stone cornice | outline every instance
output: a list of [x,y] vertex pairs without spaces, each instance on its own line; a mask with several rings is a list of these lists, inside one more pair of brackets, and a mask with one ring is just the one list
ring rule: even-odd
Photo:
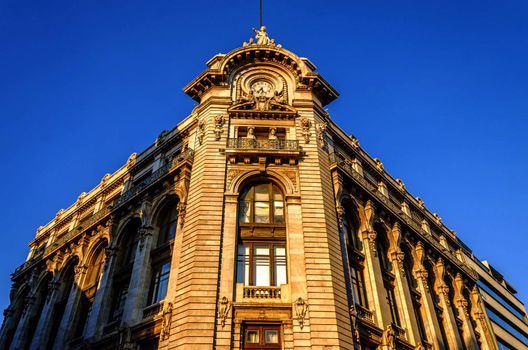
[[297,88],[312,90],[320,100],[323,105],[330,103],[340,95],[321,75],[312,70],[316,68],[308,60],[300,58],[291,52],[281,47],[264,45],[251,45],[236,49],[225,55],[216,56],[208,62],[219,60],[210,64],[216,68],[210,68],[206,70],[184,87],[183,91],[196,101],[201,102],[202,95],[214,86],[223,86],[227,85],[232,75],[237,71],[250,64],[274,64],[282,66],[294,76],[297,82]]

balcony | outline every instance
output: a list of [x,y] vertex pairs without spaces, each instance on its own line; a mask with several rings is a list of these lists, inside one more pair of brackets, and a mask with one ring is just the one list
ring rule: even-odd
[[292,165],[294,165],[296,160],[301,154],[301,148],[297,140],[271,139],[266,139],[244,138],[232,138],[228,139],[227,147],[225,151],[230,163],[243,162],[247,164],[250,163],[262,163],[262,158],[267,157],[276,164],[281,164],[283,161]]
[[161,167],[155,171],[153,173],[140,183],[132,187],[123,193],[119,198],[115,204],[114,208],[120,207],[144,191],[159,180],[181,165],[187,162],[192,164],[193,159],[194,155],[194,151],[190,148],[185,151],[181,153],[176,155],[169,160],[167,164]]
[[283,284],[280,286],[246,286],[242,283],[237,283],[236,288],[236,303],[287,303],[291,302],[290,288],[289,284]]

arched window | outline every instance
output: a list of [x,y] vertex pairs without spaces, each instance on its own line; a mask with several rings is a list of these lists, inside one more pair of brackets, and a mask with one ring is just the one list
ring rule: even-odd
[[158,303],[165,298],[168,288],[169,277],[171,268],[172,245],[171,243],[174,239],[176,234],[178,214],[177,205],[178,207],[178,201],[174,199],[166,203],[159,215],[158,220],[158,227],[159,231],[157,245],[153,250],[151,255],[152,259],[152,272],[151,283],[148,296],[147,305]]
[[237,263],[237,282],[249,286],[279,286],[287,283],[287,274],[284,213],[284,202],[282,194],[278,187],[270,182],[261,182],[252,185],[243,191],[239,201],[239,233]]
[[239,222],[242,223],[267,224],[284,224],[284,203],[282,195],[279,189],[273,183],[261,183],[250,187],[242,195],[239,202]]
[[128,295],[128,291],[133,265],[139,242],[139,229],[142,222],[137,218],[130,221],[125,227],[120,239],[118,254],[112,281],[112,301],[110,310],[109,321],[111,323],[120,321],[122,316],[126,299]]
[[368,300],[365,285],[364,270],[363,265],[364,257],[360,251],[360,245],[358,237],[358,228],[359,226],[357,217],[354,214],[352,207],[346,207],[342,225],[343,233],[348,261],[351,288],[354,300],[353,301],[363,307],[368,308]]

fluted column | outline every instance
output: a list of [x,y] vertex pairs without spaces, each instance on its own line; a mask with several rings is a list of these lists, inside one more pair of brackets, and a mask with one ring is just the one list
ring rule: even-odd
[[413,268],[415,277],[417,281],[418,290],[421,295],[422,308],[424,309],[424,317],[427,336],[429,342],[433,345],[433,349],[438,350],[446,349],[447,344],[444,344],[441,332],[439,321],[436,314],[434,301],[430,292],[430,287],[428,283],[428,276],[429,272],[425,269],[423,263],[425,256],[425,251],[422,243],[420,242],[413,248],[414,266]]
[[404,262],[405,254],[400,248],[401,238],[401,229],[399,224],[395,223],[390,233],[391,237],[390,241],[391,245],[389,253],[389,257],[392,263],[393,267],[392,271],[395,277],[395,293],[398,300],[399,311],[406,329],[406,338],[411,344],[416,345],[421,342],[417,321],[413,310],[414,310],[412,298],[405,274]]
[[439,258],[434,266],[435,278],[435,292],[437,295],[439,300],[439,304],[443,311],[442,316],[443,327],[444,327],[450,349],[463,349],[462,340],[461,340],[453,311],[451,307],[451,303],[449,299],[449,292],[450,290],[444,280],[445,268],[444,263],[442,258]]
[[47,297],[32,340],[31,342],[30,349],[31,350],[45,349],[48,339],[50,330],[49,327],[53,313],[53,307],[55,303],[59,288],[60,282],[54,280],[48,283],[48,292]]
[[66,348],[66,344],[74,330],[72,327],[74,324],[76,310],[78,309],[81,295],[82,292],[81,287],[86,275],[87,267],[84,265],[77,265],[74,269],[75,275],[73,284],[71,288],[60,325],[54,343],[53,349],[62,349]]
[[363,251],[365,256],[365,269],[368,282],[366,286],[368,293],[368,299],[370,307],[374,309],[375,321],[380,328],[384,329],[386,325],[391,324],[390,310],[387,301],[386,292],[383,283],[381,266],[377,255],[376,242],[377,234],[373,227],[373,223],[375,214],[375,209],[372,201],[367,201],[364,210],[364,214],[365,222],[363,222],[363,229],[361,233],[361,239],[364,247]]
[[31,317],[34,311],[33,309],[35,302],[36,297],[32,296],[28,296],[25,300],[24,309],[23,309],[21,318],[20,318],[11,344],[9,349],[15,350],[20,349],[24,347],[27,340],[28,322]]
[[102,331],[102,327],[106,320],[104,319],[107,315],[106,311],[109,306],[109,301],[111,301],[111,278],[116,256],[117,248],[113,247],[107,247],[105,250],[105,260],[97,292],[96,292],[94,301],[91,307],[89,317],[86,323],[86,327],[84,335],[85,339],[90,339],[91,337],[98,336]]
[[124,307],[124,312],[122,318],[122,325],[132,325],[142,318],[149,287],[149,280],[151,265],[150,252],[152,248],[152,234],[153,228],[149,226],[140,228],[139,233],[139,242],[135,256],[129,285],[127,298]]

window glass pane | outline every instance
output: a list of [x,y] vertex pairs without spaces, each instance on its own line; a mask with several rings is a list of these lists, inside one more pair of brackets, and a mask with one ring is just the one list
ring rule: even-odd
[[254,251],[254,281],[256,286],[270,286],[270,265],[269,246],[255,246]]
[[284,206],[283,201],[279,201],[275,200],[274,203],[274,222],[278,224],[283,223],[284,221]]
[[160,301],[165,298],[167,292],[169,279],[170,269],[170,262],[166,262],[159,267],[155,273],[154,278],[154,290],[152,303],[156,303]]
[[277,344],[279,341],[279,337],[278,330],[264,330],[264,340],[266,344]]
[[255,223],[269,223],[269,216],[270,208],[269,202],[255,202]]
[[284,246],[275,246],[274,249],[275,260],[274,262],[275,286],[279,286],[282,284],[287,284],[286,257],[286,252]]
[[259,331],[257,330],[246,330],[246,334],[245,341],[247,343],[259,343]]
[[251,220],[251,202],[247,201],[240,201],[239,204],[239,221],[243,223],[249,223]]
[[282,201],[283,199],[282,195],[279,190],[278,190],[276,186],[273,186],[273,200],[278,201]]
[[255,201],[264,201],[269,202],[270,198],[269,197],[269,185],[267,184],[263,184],[255,186]]
[[237,269],[237,283],[244,283],[244,285],[249,285],[249,246],[240,245],[238,246]]
[[176,231],[176,220],[175,220],[170,223],[168,235],[168,240],[170,240],[174,239]]

